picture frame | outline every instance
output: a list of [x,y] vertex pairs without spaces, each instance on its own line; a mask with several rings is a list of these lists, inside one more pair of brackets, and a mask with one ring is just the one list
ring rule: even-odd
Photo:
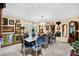
[[9,25],[14,25],[14,20],[9,20]]
[[3,25],[8,25],[8,18],[3,18]]
[[3,31],[4,32],[14,32],[14,27],[2,27],[4,28]]
[[49,30],[49,26],[47,24],[46,29],[47,30]]

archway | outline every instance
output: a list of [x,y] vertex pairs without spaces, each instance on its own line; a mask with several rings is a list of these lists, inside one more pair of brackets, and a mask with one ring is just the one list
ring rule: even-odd
[[78,30],[78,23],[75,21],[71,21],[69,24],[69,37],[68,42],[70,43],[78,39],[78,32],[75,30]]
[[62,35],[63,37],[67,37],[67,24],[63,24],[62,27]]

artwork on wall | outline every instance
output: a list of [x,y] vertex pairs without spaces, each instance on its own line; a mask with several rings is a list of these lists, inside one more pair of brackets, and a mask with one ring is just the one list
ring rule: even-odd
[[21,28],[21,24],[16,24],[16,28],[19,29]]
[[9,20],[9,25],[14,25],[14,20]]
[[16,36],[16,41],[19,41],[20,40],[20,36]]
[[46,25],[46,30],[49,30],[49,25],[50,27],[49,23],[46,23],[45,27]]
[[24,31],[25,27],[23,27],[25,26],[21,27],[21,34],[24,34]]
[[60,30],[60,26],[59,27],[58,25],[57,30]]
[[49,26],[47,24],[46,29],[47,30],[49,30]]
[[3,18],[3,25],[8,25],[8,18]]
[[1,46],[6,46],[12,44],[13,44],[13,34],[6,34],[2,36],[2,42]]
[[8,35],[8,41],[9,43],[13,43],[13,35]]
[[14,32],[14,27],[12,27],[6,26],[8,27],[3,27],[3,32]]
[[0,35],[0,44],[2,44],[2,37]]
[[15,33],[20,34],[21,32],[21,24],[17,24],[15,28]]

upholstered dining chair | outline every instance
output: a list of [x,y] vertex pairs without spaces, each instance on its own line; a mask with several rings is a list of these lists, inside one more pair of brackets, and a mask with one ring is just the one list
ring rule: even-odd
[[42,44],[42,49],[43,47],[46,51],[46,48],[48,48],[48,39],[47,35],[44,35],[43,37]]
[[24,55],[28,55],[30,50],[29,50],[31,46],[26,42],[25,43],[24,37],[20,35],[21,41],[21,51],[23,54]]

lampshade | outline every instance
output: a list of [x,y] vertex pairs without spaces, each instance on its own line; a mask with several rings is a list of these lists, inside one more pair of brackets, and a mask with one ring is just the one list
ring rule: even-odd
[[58,26],[62,23],[60,21],[55,23],[58,25]]

